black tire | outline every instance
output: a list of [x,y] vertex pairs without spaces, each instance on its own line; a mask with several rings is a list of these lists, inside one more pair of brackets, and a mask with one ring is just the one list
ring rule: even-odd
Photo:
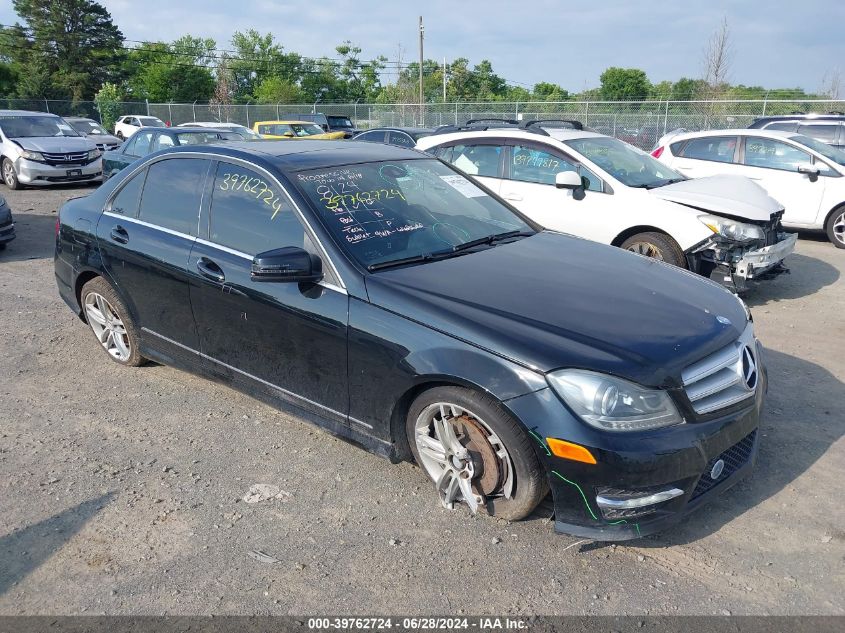
[[829,240],[836,248],[845,249],[845,206],[840,206],[829,215],[825,223],[825,231]]
[[[85,283],[80,291],[80,303],[83,308],[83,314],[88,324],[88,316],[85,311],[86,299],[91,293],[97,293],[107,300],[115,314],[122,322],[129,340],[129,356],[124,360],[120,360],[107,352],[103,351],[112,361],[125,366],[136,367],[144,364],[147,360],[139,353],[139,334],[137,326],[114,288],[102,277],[97,277]],[[102,347],[101,343],[92,329],[92,334],[97,342]]]
[[2,169],[2,175],[3,181],[9,189],[16,190],[21,189],[22,185],[18,179],[13,163],[9,159],[4,157],[0,166]]
[[629,237],[619,246],[623,249],[658,259],[681,268],[687,268],[686,261],[682,250],[675,240],[666,234],[655,232],[644,232]]
[[487,497],[485,504],[480,506],[490,515],[508,520],[519,520],[529,516],[546,495],[548,491],[547,478],[533,448],[530,438],[523,428],[502,406],[496,398],[461,387],[445,386],[430,389],[420,394],[410,406],[406,422],[406,432],[409,444],[415,460],[424,472],[428,473],[422,465],[415,438],[415,423],[420,414],[430,405],[442,402],[451,403],[474,413],[499,437],[510,455],[514,473],[514,486],[511,498],[497,497]]

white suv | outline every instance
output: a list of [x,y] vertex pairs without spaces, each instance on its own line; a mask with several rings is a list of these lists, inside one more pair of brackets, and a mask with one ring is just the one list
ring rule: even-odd
[[116,120],[114,131],[116,136],[122,140],[129,138],[142,127],[166,127],[166,124],[159,118],[150,116],[130,115],[123,115]]
[[784,208],[748,178],[726,177],[690,180],[643,152],[617,139],[584,130],[578,122],[561,123],[538,121],[514,126],[506,123],[441,129],[419,141],[416,146],[465,171],[544,227],[620,247],[700,273],[740,293],[748,288],[747,282],[785,270],[781,262],[794,248],[796,236],[781,232],[780,219]]
[[802,134],[764,129],[736,129],[686,133],[678,134],[665,139],[653,152],[653,156],[683,174],[693,177],[727,174],[741,175],[753,179],[786,207],[782,221],[785,226],[803,229],[824,230],[832,243],[839,248],[845,248],[845,152]]

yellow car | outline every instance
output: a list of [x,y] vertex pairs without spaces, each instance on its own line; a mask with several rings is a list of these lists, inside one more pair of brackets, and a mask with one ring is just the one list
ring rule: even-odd
[[259,134],[264,138],[273,139],[299,139],[306,138],[314,140],[317,139],[344,139],[344,132],[326,132],[318,125],[314,123],[302,121],[260,121],[253,124],[253,130]]

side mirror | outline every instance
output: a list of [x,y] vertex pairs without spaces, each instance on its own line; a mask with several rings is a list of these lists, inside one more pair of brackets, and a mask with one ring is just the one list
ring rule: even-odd
[[808,175],[811,181],[817,179],[820,174],[821,170],[819,166],[814,164],[806,163],[802,163],[797,166],[797,172],[803,174]]
[[322,265],[320,258],[299,247],[284,247],[257,254],[253,260],[251,268],[251,280],[254,281],[314,283],[323,278]]
[[576,171],[564,171],[556,173],[555,177],[555,184],[556,188],[573,190],[578,189],[583,187],[583,182],[581,177]]

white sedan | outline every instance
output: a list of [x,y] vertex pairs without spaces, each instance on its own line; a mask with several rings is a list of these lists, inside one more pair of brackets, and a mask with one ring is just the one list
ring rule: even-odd
[[746,176],[763,186],[771,196],[784,205],[785,212],[781,222],[786,226],[801,229],[824,230],[832,243],[839,248],[845,248],[845,152],[800,134],[760,129],[738,129],[683,133],[664,138],[652,154],[665,164],[687,176],[696,177],[726,174]]
[[161,119],[152,116],[130,115],[125,115],[118,118],[115,123],[114,133],[119,139],[124,140],[130,137],[142,127],[166,127],[166,124]]
[[781,232],[780,219],[783,208],[760,187],[746,178],[728,176],[690,180],[645,153],[617,139],[580,129],[524,124],[520,127],[504,125],[480,129],[473,127],[440,130],[420,140],[416,146],[462,169],[544,227],[617,246],[685,268],[711,278],[739,293],[747,289],[748,282],[783,271],[782,261],[794,248],[796,236]]

